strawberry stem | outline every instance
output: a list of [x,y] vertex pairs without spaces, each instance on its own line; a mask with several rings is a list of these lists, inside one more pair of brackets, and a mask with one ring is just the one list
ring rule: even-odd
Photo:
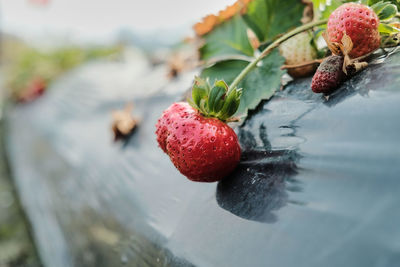
[[323,58],[321,59],[317,59],[305,62],[298,64],[288,65],[284,65],[280,68],[283,70],[284,69],[291,69],[296,68],[303,67],[311,65],[314,65],[322,63],[323,60],[327,58]]
[[282,43],[295,35],[308,30],[316,26],[322,25],[327,23],[327,19],[323,19],[325,20],[321,20],[313,22],[308,23],[294,29],[288,32],[276,40],[263,50],[260,55],[247,65],[235,79],[231,84],[229,87],[229,89],[235,88],[249,72],[253,70],[260,61],[266,56],[274,49],[280,45]]

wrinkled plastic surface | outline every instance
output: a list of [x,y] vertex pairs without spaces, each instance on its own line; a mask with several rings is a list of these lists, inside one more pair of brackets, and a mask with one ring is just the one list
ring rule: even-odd
[[[252,113],[244,125],[236,129],[243,149],[242,160],[235,172],[221,182],[208,184],[190,182],[175,169],[169,159],[157,146],[154,134],[154,125],[161,112],[182,94],[159,94],[148,97],[135,96],[135,115],[141,118],[142,124],[127,142],[113,143],[110,128],[112,108],[121,108],[128,99],[126,95],[112,101],[95,97],[103,90],[111,90],[100,85],[77,88],[60,85],[37,103],[12,110],[8,117],[8,150],[18,189],[32,225],[42,258],[47,266],[182,266],[386,266],[391,267],[400,265],[400,136],[400,53],[391,56],[382,63],[376,63],[347,82],[327,100],[309,89],[310,79],[303,79],[292,83]],[[177,81],[174,85],[186,89],[188,84]]]

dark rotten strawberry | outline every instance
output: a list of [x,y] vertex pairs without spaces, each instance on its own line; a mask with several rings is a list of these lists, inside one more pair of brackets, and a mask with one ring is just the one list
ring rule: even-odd
[[321,93],[328,94],[335,90],[342,82],[346,76],[342,69],[344,61],[343,56],[336,55],[332,55],[327,58],[321,63],[313,77],[311,85],[312,91],[316,93]]

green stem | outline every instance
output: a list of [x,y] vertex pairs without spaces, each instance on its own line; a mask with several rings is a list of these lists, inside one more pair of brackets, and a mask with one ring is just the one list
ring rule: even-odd
[[316,26],[322,25],[327,23],[327,19],[323,20],[321,20],[313,22],[308,23],[294,29],[294,30],[290,31],[282,36],[276,40],[263,50],[259,56],[247,65],[235,79],[231,84],[228,89],[232,89],[236,87],[247,74],[255,68],[257,64],[275,48],[277,47],[283,42],[297,34],[310,29]]

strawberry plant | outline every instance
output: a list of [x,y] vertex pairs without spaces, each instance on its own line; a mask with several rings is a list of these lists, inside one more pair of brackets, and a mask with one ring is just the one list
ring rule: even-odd
[[[232,116],[245,121],[248,110],[253,109],[263,100],[268,100],[281,86],[281,78],[287,72],[282,69],[284,63],[292,64],[291,72],[295,69],[301,72],[311,64],[322,62],[312,82],[313,92],[329,94],[346,78],[367,66],[367,62],[360,62],[361,58],[376,50],[380,45],[380,39],[393,41],[400,30],[397,10],[398,0],[388,2],[365,0],[360,3],[348,3],[342,0],[285,1],[273,0],[239,0],[216,15],[209,15],[193,27],[202,44],[199,49],[200,59],[205,63],[200,77],[195,80],[190,104],[175,103],[164,112],[157,124],[157,139],[160,146],[170,157],[176,167],[191,180],[208,182],[220,180],[231,172],[238,162],[240,153],[236,135],[225,123],[233,120]],[[325,59],[315,60],[322,51],[317,51],[315,43],[323,31],[327,44],[333,55]],[[213,86],[209,85],[208,80],[212,82]],[[192,154],[187,153],[189,147]]]

